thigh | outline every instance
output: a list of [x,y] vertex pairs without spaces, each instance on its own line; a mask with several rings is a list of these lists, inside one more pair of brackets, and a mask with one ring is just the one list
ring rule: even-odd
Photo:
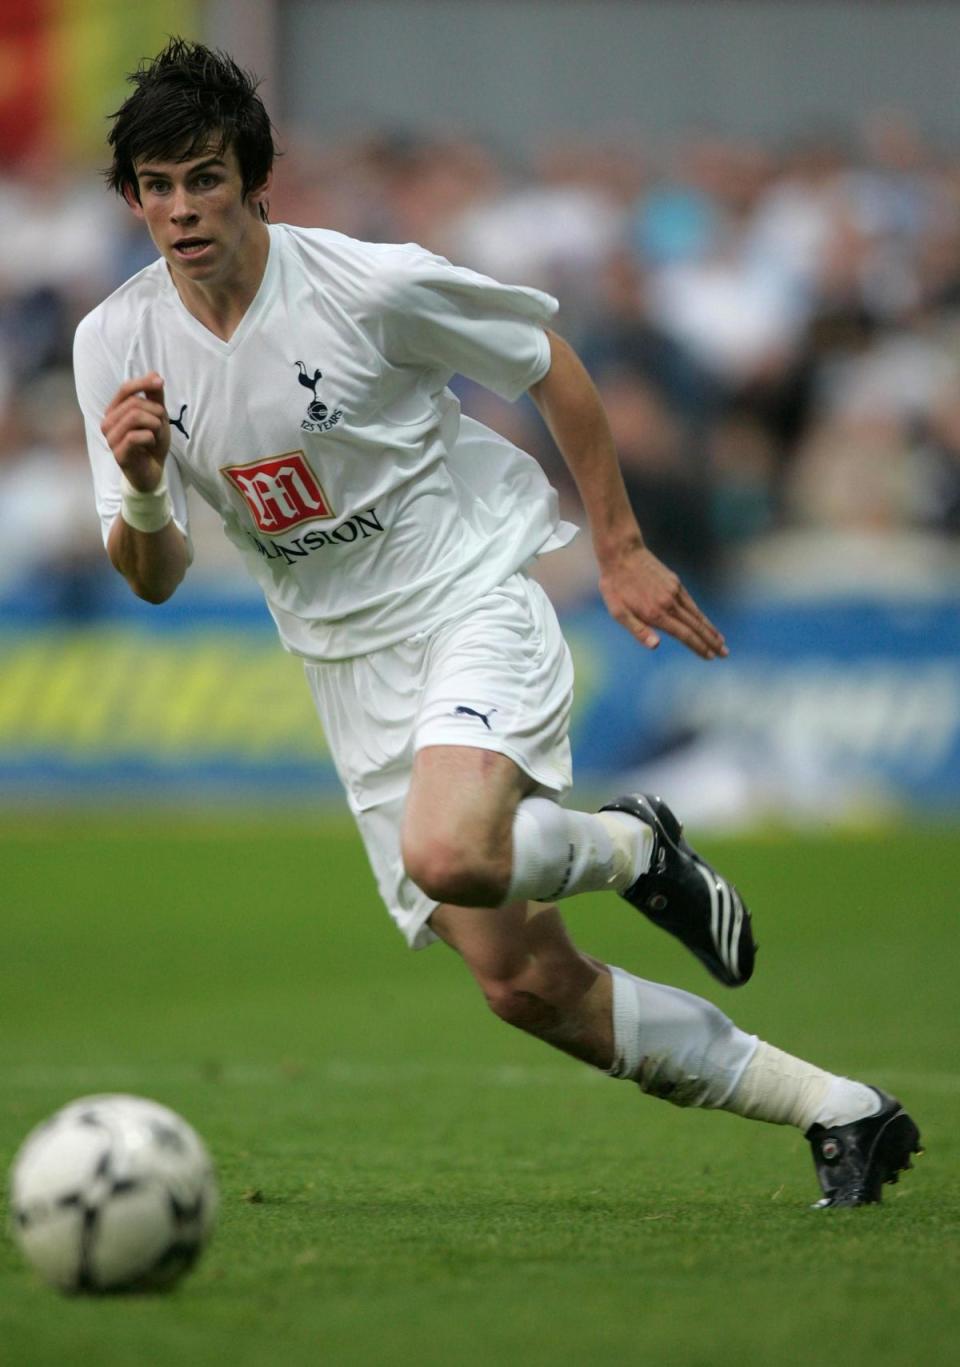
[[[354,810],[363,810],[405,795],[412,781],[432,781],[435,766],[415,768],[414,755],[429,748],[450,747],[463,753],[457,764],[468,782],[486,775],[500,788],[520,787],[562,798],[572,780],[568,727],[573,688],[573,665],[551,604],[538,584],[519,573],[475,604],[469,613],[431,633],[357,659],[305,664],[306,675],[336,767]],[[513,763],[485,762],[483,752]],[[514,779],[517,770],[531,783]]]
[[357,659],[306,664],[306,674],[332,755],[365,844],[382,897],[410,946],[417,948],[435,938],[427,923],[436,906],[406,875],[401,850],[401,821],[413,821],[420,830],[459,829],[466,843],[478,834],[490,849],[507,849],[515,805],[531,790],[561,797],[571,783],[567,722],[572,698],[573,666],[551,605],[538,584],[517,574],[509,582],[474,605],[470,613],[432,633]]
[[521,798],[537,791],[559,798],[570,787],[571,767],[568,726],[573,684],[572,661],[551,604],[538,584],[519,573],[475,604],[470,613],[441,629],[431,641],[426,679],[414,734],[414,758],[404,824],[404,848],[411,852],[429,845],[459,852],[465,859],[496,864],[510,848],[513,817]]
[[[466,615],[440,629],[431,640],[423,693],[418,710],[414,738],[414,752],[434,747],[452,747],[463,752],[464,760],[450,762],[471,766],[469,773],[504,789],[517,786],[509,764],[487,764],[478,752],[488,752],[511,762],[530,782],[522,789],[562,797],[569,789],[572,777],[568,731],[573,692],[573,664],[552,605],[539,585],[520,572],[476,603]],[[415,783],[428,776],[423,768],[414,775]]]
[[449,848],[471,850],[480,860],[498,855],[511,846],[513,818],[520,800],[537,786],[509,757],[490,750],[452,745],[432,745],[418,751],[414,757],[411,781],[404,812],[403,843],[407,849],[428,840]]

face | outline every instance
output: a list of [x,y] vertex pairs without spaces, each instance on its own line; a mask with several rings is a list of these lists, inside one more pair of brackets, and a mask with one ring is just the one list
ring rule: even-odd
[[157,248],[177,278],[198,285],[228,284],[232,278],[241,278],[252,257],[256,255],[263,229],[259,214],[259,196],[267,187],[258,187],[258,193],[243,197],[241,172],[233,148],[210,148],[184,162],[146,158],[135,163],[141,203],[127,197],[131,208],[144,221]]

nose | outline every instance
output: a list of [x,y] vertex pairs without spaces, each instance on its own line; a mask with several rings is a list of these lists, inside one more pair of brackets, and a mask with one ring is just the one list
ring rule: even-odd
[[173,201],[170,207],[170,216],[172,221],[180,225],[196,220],[198,216],[196,211],[191,202],[190,197],[186,190],[178,187],[174,192]]

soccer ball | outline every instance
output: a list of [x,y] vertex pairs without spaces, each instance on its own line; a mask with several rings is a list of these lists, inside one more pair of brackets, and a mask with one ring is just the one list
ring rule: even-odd
[[10,1212],[13,1237],[40,1276],[60,1291],[90,1293],[167,1289],[192,1266],[212,1233],[218,1198],[216,1181],[209,1155],[195,1131],[176,1113],[152,1100],[126,1095],[104,1095],[81,1098],[62,1108],[28,1135],[13,1162],[10,1181]]

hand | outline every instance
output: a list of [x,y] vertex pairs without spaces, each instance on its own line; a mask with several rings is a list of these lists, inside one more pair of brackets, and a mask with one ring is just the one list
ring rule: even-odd
[[726,657],[729,653],[723,637],[695,604],[678,577],[644,546],[635,546],[603,567],[600,578],[600,590],[610,614],[650,650],[661,643],[655,627],[673,636],[701,658],[708,659]]
[[135,488],[145,493],[153,491],[160,482],[170,443],[170,422],[165,408],[163,379],[155,372],[128,380],[119,389],[106,410],[101,429],[119,466]]

